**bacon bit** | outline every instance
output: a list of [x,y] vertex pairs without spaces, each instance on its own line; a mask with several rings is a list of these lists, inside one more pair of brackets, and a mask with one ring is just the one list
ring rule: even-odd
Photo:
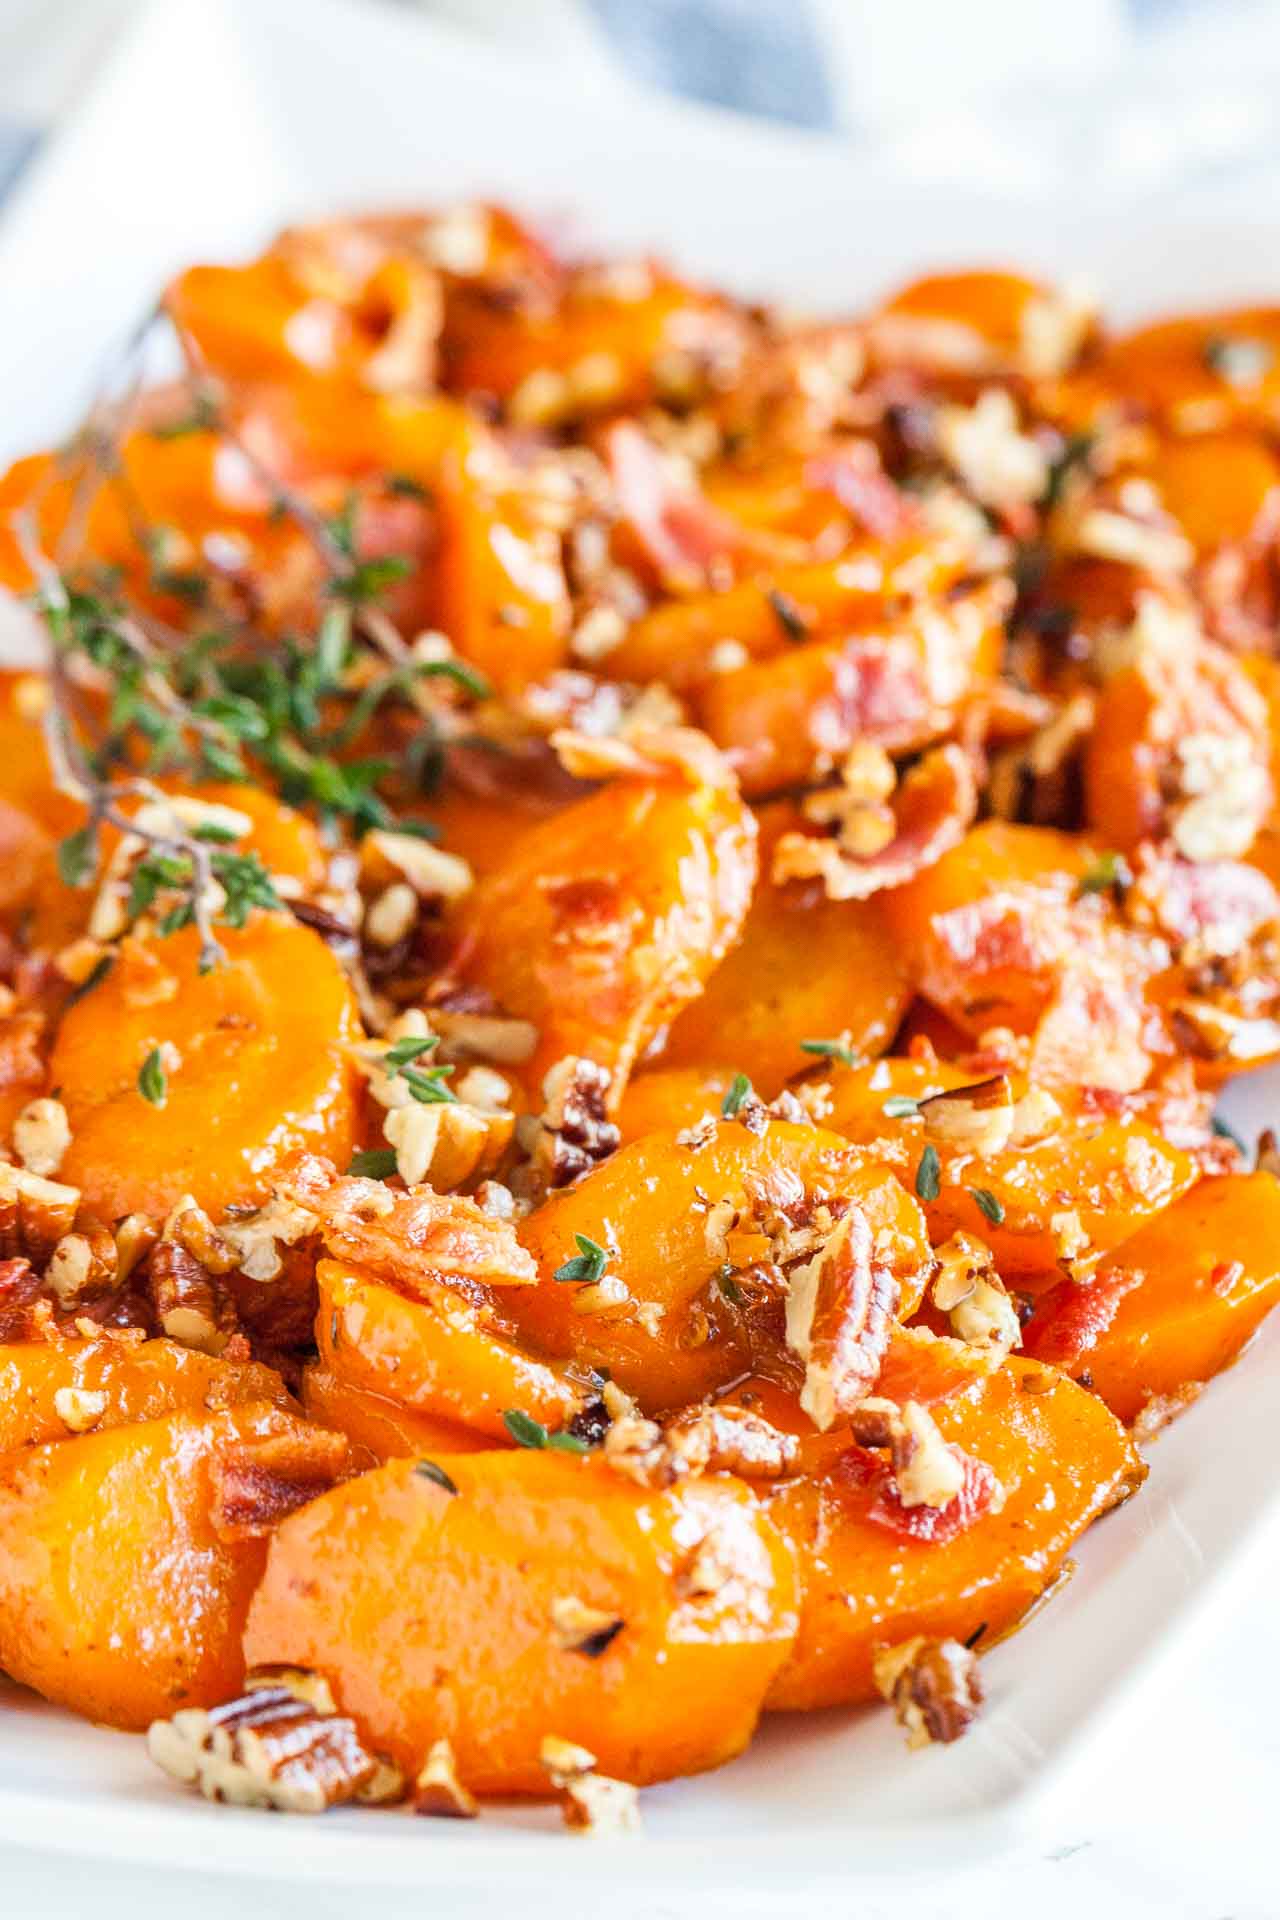
[[31,1306],[40,1291],[42,1280],[25,1257],[17,1257],[0,1261],[0,1344],[28,1338],[27,1331]]
[[899,1283],[889,1267],[876,1262],[873,1235],[864,1213],[851,1207],[810,1261],[792,1269],[786,1305],[786,1339],[788,1347],[807,1364],[800,1404],[821,1432],[830,1429],[838,1414],[850,1412],[872,1390],[885,1352],[899,1296]]
[[214,1533],[227,1544],[268,1536],[287,1516],[333,1487],[349,1466],[349,1450],[345,1436],[315,1427],[304,1435],[286,1434],[238,1444],[216,1463],[211,1475],[213,1484],[209,1513]]
[[1195,862],[1167,857],[1147,847],[1139,855],[1136,878],[1124,897],[1124,912],[1131,924],[1158,931],[1179,946],[1194,941],[1210,954],[1228,956],[1235,954],[1264,927],[1280,919],[1280,895],[1268,877],[1256,868],[1233,860]]
[[961,1466],[963,1478],[959,1491],[943,1506],[905,1503],[891,1473],[881,1467],[882,1483],[866,1515],[871,1522],[903,1536],[942,1546],[970,1529],[984,1514],[995,1508],[1000,1492],[999,1480],[988,1466],[955,1446],[947,1449]]
[[319,1217],[324,1245],[333,1257],[352,1261],[373,1276],[410,1293],[442,1283],[457,1287],[472,1282],[519,1286],[536,1283],[536,1263],[518,1241],[510,1222],[488,1216],[473,1201],[457,1195],[443,1196],[424,1188],[408,1195],[396,1195],[377,1182],[359,1178],[338,1178],[330,1162],[307,1156],[276,1189]]
[[614,778],[635,778],[651,781],[680,779],[693,786],[724,789],[734,785],[734,776],[725,756],[708,736],[693,727],[673,726],[637,727],[625,734],[602,735],[561,728],[551,734],[550,743],[566,772],[580,780],[599,781]]
[[462,1784],[457,1773],[455,1756],[450,1741],[445,1737],[434,1742],[414,1783],[412,1810],[417,1815],[467,1819],[476,1818],[480,1810],[476,1799]]
[[744,545],[743,530],[712,506],[690,482],[678,478],[656,444],[634,422],[620,421],[609,428],[604,441],[620,517],[628,524],[662,581],[679,590],[706,585],[712,567],[731,559]]
[[1059,1283],[1040,1299],[1034,1316],[1023,1331],[1023,1350],[1027,1356],[1070,1371],[1077,1367],[1083,1357],[1111,1327],[1124,1297],[1144,1282],[1146,1276],[1142,1271],[1118,1267],[1107,1271],[1083,1284],[1070,1280]]
[[772,878],[779,886],[792,878],[821,880],[828,898],[835,900],[865,899],[880,891],[901,886],[929,867],[960,840],[977,813],[977,785],[970,759],[958,746],[946,745],[927,753],[898,785],[892,803],[895,827],[892,837],[875,853],[862,858],[844,846],[842,836],[831,838],[795,833],[781,835],[774,850]]
[[948,1335],[940,1335],[923,1326],[894,1326],[876,1384],[877,1395],[901,1404],[910,1399],[925,1407],[936,1405],[985,1378],[990,1371],[990,1358]]
[[901,539],[918,527],[920,518],[913,502],[885,475],[872,442],[860,441],[806,461],[804,483],[810,488],[830,490],[842,506],[878,541]]

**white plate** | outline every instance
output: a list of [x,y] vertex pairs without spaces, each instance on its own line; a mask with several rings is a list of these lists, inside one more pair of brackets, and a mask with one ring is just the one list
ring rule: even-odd
[[[167,0],[145,16],[73,124],[35,169],[0,230],[0,455],[37,446],[75,422],[111,339],[125,335],[167,273],[195,257],[244,254],[283,219],[345,207],[497,193],[536,213],[571,215],[602,242],[652,244],[696,273],[807,303],[849,306],[924,265],[986,258],[1091,274],[1115,313],[1280,289],[1280,229],[1159,212],[965,201],[876,181],[840,147],[710,114],[618,96],[590,103],[553,71],[509,67],[401,14],[344,0]],[[772,1721],[747,1756],[719,1774],[645,1796],[650,1844],[620,1857],[612,1847],[549,1848],[555,1818],[544,1809],[493,1813],[478,1827],[431,1829],[393,1815],[332,1814],[320,1822],[289,1822],[207,1807],[160,1782],[135,1741],[93,1729],[0,1687],[0,1834],[22,1843],[207,1869],[515,1892],[549,1875],[565,1898],[624,1880],[629,1891],[789,1882],[806,1888],[868,1866],[952,1862],[1019,1837],[1119,1704],[1132,1711],[1136,1684],[1184,1656],[1192,1614],[1274,1534],[1280,1489],[1237,1463],[1274,1459],[1280,1434],[1280,1339],[1267,1335],[1198,1409],[1158,1442],[1143,1495],[1087,1537],[1076,1578],[1043,1618],[984,1662],[991,1706],[964,1745],[908,1757],[887,1715],[834,1714]],[[1263,1121],[1276,1074],[1234,1091],[1227,1110],[1251,1129]]]

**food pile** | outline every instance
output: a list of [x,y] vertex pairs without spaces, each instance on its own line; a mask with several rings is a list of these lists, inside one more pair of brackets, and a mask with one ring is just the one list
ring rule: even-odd
[[[0,1668],[57,1703],[147,1736],[158,1764],[220,1800],[306,1811],[363,1799],[469,1818],[488,1795],[548,1795],[584,1830],[634,1825],[637,1787],[724,1763],[767,1711],[889,1700],[912,1744],[956,1739],[981,1709],[980,1659],[1069,1569],[1072,1543],[1142,1482],[1141,1443],[1235,1357],[1280,1294],[1280,1158],[1265,1138],[1256,1163],[1212,1115],[1225,1079],[1280,1055],[1280,308],[1182,318],[1115,336],[1077,296],[1001,271],[928,277],[855,318],[816,323],[705,290],[648,261],[573,257],[496,207],[295,228],[247,267],[193,267],[173,284],[67,447],[19,462],[0,483],[0,577],[42,623],[48,665],[4,676],[0,719]],[[181,356],[176,378],[143,381],[160,336]]]

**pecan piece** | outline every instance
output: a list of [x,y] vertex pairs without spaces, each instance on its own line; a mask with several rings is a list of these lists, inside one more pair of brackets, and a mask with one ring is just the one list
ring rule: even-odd
[[149,1756],[174,1779],[197,1786],[206,1798],[235,1805],[311,1813],[351,1801],[374,1778],[378,1765],[349,1718],[317,1709],[285,1688],[264,1688],[213,1710],[188,1709],[151,1724],[147,1737]]
[[791,1270],[786,1307],[786,1339],[788,1347],[806,1362],[806,1373],[799,1403],[821,1432],[828,1430],[838,1414],[850,1412],[872,1390],[887,1348],[892,1319],[898,1303],[900,1285],[890,1269],[876,1260],[872,1231],[862,1211],[850,1207],[811,1260]]
[[984,1697],[976,1655],[958,1641],[916,1637],[876,1653],[873,1677],[882,1696],[893,1705],[896,1717],[907,1733],[907,1745],[914,1750],[934,1742],[951,1743],[966,1733],[975,1719]]
[[452,1745],[446,1737],[434,1742],[414,1783],[412,1806],[415,1814],[438,1817],[469,1819],[477,1817],[479,1809],[476,1799],[465,1787],[458,1777]]
[[566,1826],[577,1831],[605,1833],[635,1832],[640,1825],[637,1789],[633,1785],[595,1773],[595,1756],[585,1749],[555,1736],[546,1736],[541,1743],[541,1761],[554,1787],[560,1791],[562,1812]]
[[72,1230],[80,1198],[79,1190],[7,1163],[0,1163],[0,1260],[25,1256],[38,1265],[46,1261],[60,1239]]
[[1011,1085],[1006,1075],[1000,1074],[972,1085],[946,1090],[920,1101],[919,1110],[927,1138],[935,1142],[983,1157],[1000,1152],[1009,1144],[1014,1129],[1015,1111]]
[[613,1077],[610,1070],[585,1057],[567,1056],[548,1071],[543,1088],[546,1103],[534,1155],[535,1169],[543,1175],[548,1189],[563,1187],[617,1149],[622,1136],[609,1117],[607,1100]]

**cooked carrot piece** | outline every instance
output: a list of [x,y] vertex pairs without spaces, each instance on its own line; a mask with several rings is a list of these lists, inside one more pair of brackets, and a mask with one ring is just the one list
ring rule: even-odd
[[[702,1145],[689,1146],[667,1130],[634,1141],[573,1186],[554,1195],[521,1224],[519,1237],[539,1265],[540,1284],[509,1292],[510,1312],[540,1349],[604,1370],[648,1409],[672,1408],[700,1398],[738,1375],[750,1364],[754,1334],[731,1283],[734,1271],[757,1266],[770,1273],[779,1254],[768,1228],[778,1232],[788,1212],[798,1221],[825,1198],[850,1198],[889,1248],[905,1314],[916,1304],[932,1264],[919,1207],[888,1172],[825,1130],[774,1120],[759,1135],[731,1120],[720,1120]],[[600,1284],[553,1277],[580,1252],[579,1235],[607,1254]]]
[[384,1395],[360,1386],[317,1361],[304,1368],[301,1385],[301,1401],[310,1420],[348,1436],[356,1450],[361,1450],[375,1462],[440,1453],[471,1452],[493,1447],[493,1436],[410,1409]]
[[1268,1172],[1205,1179],[1116,1248],[1089,1285],[1074,1288],[1068,1283],[1043,1296],[1023,1335],[1026,1352],[1084,1378],[1119,1418],[1129,1424],[1153,1403],[1168,1402],[1170,1411],[1234,1359],[1280,1296],[1280,1182]]
[[221,1360],[162,1338],[139,1343],[109,1336],[0,1345],[0,1451],[68,1438],[69,1434],[154,1420],[172,1412],[201,1413],[247,1401],[271,1402],[286,1408],[291,1400],[279,1376],[261,1364]]
[[213,1414],[184,1413],[9,1453],[0,1460],[0,1666],[20,1682],[99,1721],[137,1730],[183,1706],[211,1705],[233,1696],[243,1676],[241,1629],[266,1557],[265,1535],[280,1515],[330,1486],[343,1470],[346,1446],[339,1438],[259,1401]]
[[1145,1470],[1115,1418],[1092,1395],[1035,1364],[1012,1359],[981,1383],[934,1405],[931,1412],[945,1440],[968,1454],[996,1477],[1001,1493],[966,1527],[949,1538],[913,1537],[883,1500],[881,1478],[864,1450],[832,1437],[813,1444],[811,1474],[781,1487],[769,1502],[769,1513],[797,1548],[802,1584],[801,1625],[794,1652],[769,1692],[770,1707],[812,1708],[873,1698],[872,1664],[876,1650],[918,1634],[967,1640],[981,1629],[983,1645],[1013,1626],[1053,1581],[1071,1544],[1094,1519],[1135,1489]]
[[[227,959],[201,975],[197,967],[199,936],[193,927],[162,938],[125,940],[110,973],[68,1011],[58,1034],[50,1069],[71,1119],[72,1143],[60,1173],[101,1217],[114,1219],[133,1211],[163,1214],[187,1191],[209,1210],[265,1197],[271,1174],[299,1149],[327,1152],[345,1166],[355,1139],[356,1103],[352,1068],[343,1051],[357,1033],[353,996],[338,963],[317,935],[282,914],[260,913],[243,928],[219,931]],[[151,1102],[139,1090],[138,1073],[159,1048],[167,1085],[161,1101]]]
[[632,1065],[652,1036],[693,998],[739,932],[748,908],[756,869],[755,822],[732,788],[626,778],[617,780],[521,835],[510,856],[461,904],[455,972],[465,987],[485,989],[503,1011],[534,1023],[540,1040],[525,1075],[535,1094],[546,1071],[567,1055],[584,1055],[613,1071],[615,1103]]
[[[521,1346],[512,1321],[502,1315],[492,1294],[477,1301],[474,1288],[462,1293],[444,1283],[419,1282],[414,1299],[344,1262],[322,1261],[318,1268],[317,1340],[322,1364],[344,1382],[389,1399],[416,1414],[467,1426],[501,1440],[505,1435],[503,1412],[517,1407],[551,1428],[565,1425],[581,1405],[582,1393],[560,1368]],[[509,1289],[506,1299],[515,1300],[518,1289]]]
[[1043,1109],[1034,1095],[1024,1112],[1023,1135],[992,1151],[972,1141],[931,1138],[927,1120],[906,1104],[974,1084],[975,1076],[945,1063],[886,1059],[864,1069],[835,1069],[825,1081],[829,1106],[825,1124],[895,1168],[912,1191],[920,1191],[922,1158],[929,1147],[937,1157],[937,1191],[923,1200],[931,1237],[936,1245],[962,1230],[989,1244],[1001,1274],[1011,1286],[1048,1285],[1065,1258],[1079,1275],[1091,1271],[1106,1252],[1192,1187],[1199,1174],[1195,1160],[1135,1114],[1113,1114],[1061,1088]]
[[245,1657],[250,1664],[286,1662],[323,1673],[371,1742],[413,1771],[436,1738],[451,1740],[460,1778],[479,1793],[544,1793],[548,1785],[538,1752],[547,1734],[590,1747],[604,1773],[641,1784],[719,1765],[743,1748],[795,1630],[795,1576],[789,1552],[746,1487],[723,1475],[654,1492],[629,1483],[600,1462],[547,1452],[457,1455],[426,1472],[410,1461],[394,1461],[323,1498],[278,1531],[245,1631]]
[[802,1047],[805,1040],[833,1039],[859,1057],[872,1057],[886,1048],[902,1016],[908,991],[904,968],[889,939],[878,901],[830,901],[817,882],[774,883],[770,875],[771,854],[779,836],[801,825],[796,809],[781,803],[765,810],[761,818],[760,874],[741,937],[712,974],[702,994],[674,1022],[662,1055],[663,1067],[702,1065],[723,1059],[731,1036],[735,1070],[746,1072],[762,1096],[772,1099],[787,1079],[813,1059]]

